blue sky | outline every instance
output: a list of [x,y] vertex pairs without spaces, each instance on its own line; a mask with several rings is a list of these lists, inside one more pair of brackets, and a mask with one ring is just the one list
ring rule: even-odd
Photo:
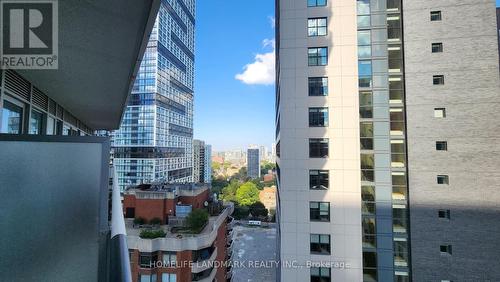
[[[257,144],[269,147],[274,140],[274,89],[269,72],[269,59],[272,55],[273,47],[269,40],[274,39],[274,30],[271,25],[271,19],[274,14],[274,1],[268,0],[241,0],[228,2],[220,0],[201,0],[197,2],[196,58],[194,131],[196,138],[204,140],[213,145],[214,150],[224,150],[238,148],[244,148],[250,144]],[[258,63],[250,66],[245,73],[244,67],[256,61],[256,55]],[[500,7],[500,0],[496,0],[496,4]],[[235,78],[240,73],[239,80]]]
[[[213,145],[214,150],[223,150],[235,148],[245,148],[250,144],[261,144],[269,147],[274,139],[274,87],[265,71],[261,71],[266,65],[273,50],[272,42],[266,41],[266,47],[264,41],[274,39],[274,30],[271,25],[271,19],[274,14],[274,0],[231,1],[229,6],[227,1],[217,0],[201,0],[197,2],[196,29],[195,96],[194,130],[195,138],[202,139]],[[244,73],[244,67],[248,64],[252,64],[259,53],[261,62]],[[238,77],[248,83],[266,83],[270,85],[254,84],[247,84],[235,78],[237,74],[245,74]]]

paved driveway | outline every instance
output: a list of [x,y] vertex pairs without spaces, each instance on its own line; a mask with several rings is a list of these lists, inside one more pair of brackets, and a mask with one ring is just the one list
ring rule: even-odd
[[249,227],[241,225],[235,225],[233,236],[233,280],[235,282],[272,282],[276,281],[276,230],[273,224],[269,228],[257,227]]

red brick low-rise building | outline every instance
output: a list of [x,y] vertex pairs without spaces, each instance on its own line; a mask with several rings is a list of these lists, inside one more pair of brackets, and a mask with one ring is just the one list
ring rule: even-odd
[[[133,282],[151,282],[230,281],[231,273],[228,267],[232,241],[230,232],[232,205],[225,205],[212,199],[210,193],[210,186],[206,184],[157,184],[153,185],[140,185],[124,192],[123,205],[127,228],[127,243],[129,250]],[[181,231],[185,225],[185,219],[189,212],[197,209],[206,209],[210,216],[207,223],[201,232],[197,234]],[[148,239],[140,236],[143,230],[163,231],[163,235],[153,239]],[[153,220],[161,219],[161,225],[147,224]]]

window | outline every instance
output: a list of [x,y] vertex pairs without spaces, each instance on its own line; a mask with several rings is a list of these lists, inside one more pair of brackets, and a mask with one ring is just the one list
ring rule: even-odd
[[437,178],[437,184],[444,184],[448,185],[449,183],[449,176],[447,175],[438,175]]
[[430,14],[430,20],[433,21],[440,21],[442,20],[442,16],[441,11],[431,11]]
[[438,216],[439,218],[450,219],[450,211],[448,208],[447,210],[441,209],[442,210],[438,210]]
[[309,171],[309,175],[310,189],[313,190],[325,190],[329,188],[329,171],[327,170],[311,170]]
[[406,271],[395,271],[394,276],[394,282],[410,282],[409,275],[410,274]]
[[377,277],[377,269],[375,268],[364,268],[363,271],[363,281],[365,281],[376,282],[378,278]]
[[140,253],[139,256],[139,263],[141,268],[152,268],[156,262],[157,261],[157,257],[156,253]]
[[362,59],[366,59],[371,57],[371,34],[370,30],[361,30],[357,32],[358,50],[358,58]]
[[162,273],[162,282],[176,282],[176,274],[170,273]]
[[317,48],[308,48],[308,65],[311,66],[323,66],[327,65],[328,61],[328,48],[326,47],[319,47]]
[[391,75],[389,78],[389,89],[390,103],[402,103],[403,101],[404,91],[404,87],[403,78],[404,77],[400,76]]
[[444,75],[434,75],[433,78],[433,85],[444,85]]
[[370,15],[370,0],[357,0],[357,14],[360,15]]
[[393,73],[400,72],[402,72],[401,71],[403,67],[403,57],[401,47],[397,46],[393,46],[395,47],[389,47],[388,49],[389,61],[388,59],[389,67],[389,72]]
[[363,254],[363,268],[376,268],[377,266],[377,257],[375,252],[369,251],[364,251]]
[[408,265],[408,246],[406,238],[394,238],[393,246],[394,252],[393,256],[394,258],[394,265],[397,267],[407,267]]
[[373,122],[360,122],[360,138],[361,150],[373,150]]
[[397,42],[401,40],[401,34],[402,36],[401,27],[402,29],[401,24],[400,16],[398,15],[393,15],[387,17],[387,31],[388,41],[391,42]]
[[311,282],[331,282],[331,270],[330,268],[322,267],[312,267],[310,268]]
[[329,222],[330,220],[330,203],[328,202],[310,202],[310,220],[313,221],[320,221]]
[[37,135],[42,134],[43,116],[43,114],[37,111],[33,110],[32,109],[30,120],[29,134],[32,134]]
[[374,154],[370,154],[362,153],[361,156],[361,169],[374,169]]
[[362,213],[365,215],[375,215],[375,188],[376,187],[372,186],[363,185],[361,188],[362,206]]
[[54,118],[50,117],[48,117],[47,120],[47,127],[46,134],[49,135],[55,135],[56,133],[56,122]]
[[310,77],[308,80],[309,96],[327,96],[328,94],[328,78],[326,77]]
[[363,217],[362,222],[362,228],[363,234],[372,235],[376,235],[375,217],[370,217],[366,216],[368,217]]
[[62,135],[66,136],[70,136],[71,134],[71,127],[68,125],[64,123],[62,129]]
[[3,103],[2,116],[1,133],[14,134],[22,134],[22,124],[23,108],[19,105],[10,102],[4,99]]
[[312,127],[328,127],[328,108],[309,108],[309,126]]
[[372,83],[372,61],[370,60],[361,60],[359,61],[358,62],[358,67],[359,83],[359,87],[371,87]]
[[359,94],[360,118],[373,118],[373,97],[372,92],[360,92]]
[[452,253],[452,245],[440,245],[440,250],[441,254],[447,254],[451,255]]
[[310,252],[314,254],[330,254],[331,250],[330,249],[330,235],[318,234],[311,234],[310,237]]
[[156,282],[157,280],[157,275],[155,274],[139,274],[139,282]]
[[310,158],[327,158],[329,154],[329,139],[325,138],[312,138],[314,139],[309,139],[309,154]]
[[309,37],[322,36],[326,36],[327,34],[327,18],[312,18],[308,19],[308,35]]
[[176,267],[176,253],[174,252],[163,252],[162,257],[162,264],[165,266]]
[[390,111],[390,134],[393,135],[400,135],[400,136],[404,134],[404,117],[403,108],[391,108]]
[[357,24],[358,28],[365,28],[370,27],[371,23],[371,19],[370,15],[358,15],[357,18]]
[[443,52],[443,44],[441,43],[432,43],[432,53],[439,53]]
[[435,108],[434,111],[434,117],[439,118],[445,118],[446,116],[446,109],[444,108]]
[[308,3],[308,7],[327,6],[325,5],[327,5],[327,0],[308,0],[307,3]]
[[396,167],[400,168],[405,167],[406,162],[405,151],[405,147],[404,140],[392,140],[390,141],[391,145],[391,167]]
[[405,205],[396,205],[398,206],[393,206],[393,232],[398,233],[406,233],[407,231],[408,222],[407,221],[408,217],[407,213],[407,209]]
[[401,0],[387,0],[387,11],[399,11],[401,4]]
[[371,34],[370,30],[361,30],[357,32],[357,37],[358,45],[362,46],[365,45],[371,45]]
[[369,248],[370,249],[376,248],[376,235],[367,234],[363,234],[362,237],[362,245],[363,249]]
[[447,141],[436,141],[436,150],[441,151],[447,151]]

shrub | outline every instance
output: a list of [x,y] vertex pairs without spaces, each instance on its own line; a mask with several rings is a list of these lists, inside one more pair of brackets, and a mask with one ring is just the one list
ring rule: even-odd
[[145,229],[140,231],[140,238],[146,239],[150,239],[161,238],[166,236],[166,233],[162,230],[149,230]]
[[150,220],[150,224],[155,225],[160,225],[162,222],[163,221],[159,218],[156,217]]
[[188,215],[186,219],[188,227],[195,233],[199,233],[204,227],[207,224],[209,215],[207,211],[203,209],[195,209]]
[[134,224],[137,225],[142,225],[146,223],[147,222],[144,218],[140,217],[138,217],[134,219]]

